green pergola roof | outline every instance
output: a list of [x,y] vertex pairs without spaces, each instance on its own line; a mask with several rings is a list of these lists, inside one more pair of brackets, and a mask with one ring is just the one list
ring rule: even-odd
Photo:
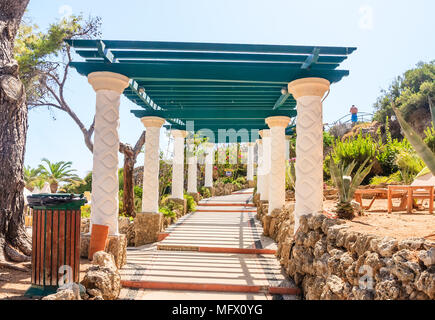
[[85,61],[71,63],[82,76],[97,71],[108,71],[123,74],[131,79],[129,87],[124,91],[124,95],[142,109],[131,111],[136,117],[155,116],[165,118],[172,128],[185,129],[188,121],[194,121],[195,130],[206,128],[217,134],[219,129],[238,129],[259,130],[267,128],[264,119],[276,115],[296,116],[296,103],[292,95],[286,92],[287,84],[293,80],[308,77],[322,77],[333,83],[340,81],[349,71],[336,69],[356,48],[342,47],[233,44],[168,42],[95,40],[66,40]]

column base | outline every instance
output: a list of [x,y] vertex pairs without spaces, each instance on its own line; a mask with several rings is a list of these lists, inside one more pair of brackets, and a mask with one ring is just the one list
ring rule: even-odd
[[[126,263],[127,238],[125,234],[120,234],[118,235],[112,235],[114,236],[109,235],[104,251],[113,255],[118,269],[123,267]],[[88,258],[91,234],[87,233],[86,234],[82,233],[80,241],[80,258]]]
[[248,188],[253,188],[257,185],[256,184],[254,180],[248,180]]
[[256,218],[261,222],[262,222],[263,216],[268,214],[268,204],[269,204],[267,200],[259,200],[257,209],[257,213]]
[[201,198],[199,193],[195,192],[188,192],[189,195],[193,197],[196,203],[197,203],[200,201],[200,197]]
[[161,213],[149,212],[141,212],[136,214],[134,221],[135,239],[135,246],[137,247],[146,244],[152,243],[158,241],[160,230],[162,215]]

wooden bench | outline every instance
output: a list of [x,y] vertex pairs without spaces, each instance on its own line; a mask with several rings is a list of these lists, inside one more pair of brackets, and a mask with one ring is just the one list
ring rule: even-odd
[[[355,191],[354,198],[356,201],[360,203],[361,207],[365,210],[369,210],[373,204],[375,200],[380,199],[388,199],[388,189],[384,188],[376,188],[374,189],[358,189]],[[391,202],[391,209],[398,210],[405,210],[406,206],[406,200],[407,192],[392,192],[392,198],[399,198],[401,201],[399,206],[393,207]],[[364,206],[361,199],[366,198],[363,196],[372,196],[371,201],[368,205]]]
[[406,195],[406,207],[407,213],[412,213],[413,206],[414,204],[414,200],[420,200],[429,199],[429,213],[433,214],[434,190],[434,186],[418,186],[402,185],[397,186],[388,186],[388,213],[391,213],[393,209],[392,202],[392,198],[394,198],[394,194],[401,193]]

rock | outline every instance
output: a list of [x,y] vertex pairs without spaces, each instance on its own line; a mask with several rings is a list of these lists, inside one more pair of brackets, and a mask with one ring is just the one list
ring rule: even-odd
[[346,284],[343,280],[336,276],[334,275],[330,275],[326,280],[323,291],[321,295],[321,299],[330,300],[341,300],[345,299],[345,294]]
[[328,274],[328,260],[329,260],[331,256],[326,252],[320,257],[316,259],[314,259],[313,264],[314,269],[317,276],[322,277]]
[[315,245],[320,238],[321,237],[320,232],[316,230],[317,231],[312,231],[308,232],[306,239],[304,241],[304,245],[307,246],[314,248]]
[[157,241],[160,230],[160,226],[162,217],[162,213],[155,213],[141,212],[136,214],[134,221],[135,241],[135,246],[140,246],[145,244],[152,243]]
[[[346,229],[350,227],[348,225],[344,225],[336,224],[334,225],[332,225],[328,228],[327,233],[326,240],[329,242],[335,243],[335,242],[340,231],[342,232],[346,232],[341,230]],[[326,219],[325,221],[327,221]],[[344,246],[344,243],[343,244]]]
[[377,281],[375,288],[375,300],[398,300],[401,295],[400,284],[395,280],[386,280],[378,282]]
[[77,298],[77,296],[73,290],[69,289],[65,290],[62,290],[58,291],[54,294],[49,295],[42,298],[42,300],[81,300],[80,295]]
[[431,300],[435,299],[435,267],[431,267],[431,268],[421,272],[415,283],[417,289],[420,291],[424,292]]
[[322,214],[318,214],[316,215],[312,215],[308,220],[308,225],[311,230],[319,230],[320,231],[323,222],[326,218],[326,216]]
[[419,250],[423,249],[423,246],[425,242],[425,239],[421,238],[410,238],[412,239],[407,239],[403,240],[398,243],[398,250],[408,249],[409,250]]
[[90,231],[90,218],[83,218],[81,219],[81,223],[80,232],[83,233],[89,233]]
[[119,217],[118,221],[118,225],[119,233],[123,234],[127,234],[127,230],[128,230],[130,224],[132,223],[128,217]]
[[373,300],[374,298],[374,290],[362,289],[358,286],[353,286],[352,289],[352,295],[354,299],[359,300]]
[[87,292],[92,295],[90,289],[98,289],[101,293],[104,300],[114,300],[118,298],[121,288],[121,278],[112,255],[102,251],[100,251],[94,254],[93,265],[88,270],[84,277],[83,281],[81,283],[87,288]]
[[61,286],[57,289],[57,292],[65,290],[70,290],[74,292],[75,296],[75,300],[79,300],[84,297],[86,293],[86,289],[83,285],[71,282],[72,283],[68,283]]
[[371,241],[374,237],[370,235],[362,234],[357,234],[357,238],[353,245],[350,247],[350,251],[354,253],[356,253],[360,256],[362,255],[370,249],[370,245]]
[[303,215],[299,217],[299,227],[298,231],[305,233],[309,232],[308,219],[313,216],[311,215]]
[[435,265],[435,247],[433,247],[428,250],[418,252],[418,259],[428,268],[434,265]]
[[327,218],[323,220],[321,230],[322,228],[323,233],[328,234],[328,232],[329,228],[335,225],[338,225],[345,224],[345,221],[340,219],[333,219]]
[[319,258],[325,253],[326,253],[327,248],[327,244],[326,239],[324,236],[323,238],[319,239],[314,246],[314,248],[313,253],[315,258]]
[[302,282],[302,287],[305,294],[305,299],[310,300],[319,300],[320,298],[325,285],[326,280],[321,277],[317,277],[305,276]]
[[359,202],[358,202],[354,200],[351,201],[351,206],[352,206],[354,210],[354,214],[359,216],[363,215],[363,210]]
[[376,246],[376,250],[381,256],[386,257],[391,257],[398,249],[398,242],[396,239],[389,237],[385,237],[378,242],[377,242]]

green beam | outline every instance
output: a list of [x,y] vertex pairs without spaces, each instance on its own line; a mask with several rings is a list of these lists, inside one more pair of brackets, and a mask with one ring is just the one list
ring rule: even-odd
[[98,48],[97,54],[104,59],[105,62],[110,63],[117,63],[119,62],[115,57],[113,53],[107,48],[105,43],[103,43],[105,42],[101,40],[97,42],[97,50]]
[[227,110],[223,111],[214,109],[209,110],[199,110],[195,111],[177,110],[156,111],[152,110],[130,110],[135,116],[140,118],[148,116],[156,116],[164,118],[176,118],[190,120],[213,119],[217,120],[218,119],[264,119],[271,116],[287,116],[292,117],[296,116],[296,110],[278,110],[274,111],[272,110],[266,111],[253,109],[244,111],[234,110]]
[[[86,76],[90,73],[100,71],[107,71],[122,74],[136,81],[140,79],[158,79],[172,81],[176,79],[180,81],[190,81],[195,80],[212,81],[229,81],[266,83],[287,84],[293,80],[300,78],[313,77],[318,77],[327,79],[332,83],[341,80],[341,78],[348,75],[350,71],[344,70],[332,70],[296,69],[287,65],[281,66],[268,66],[260,65],[254,66],[238,65],[236,69],[234,66],[224,65],[217,67],[199,63],[182,63],[175,65],[164,63],[149,63],[145,64],[135,63],[115,63],[109,64],[98,62],[72,62],[71,66],[75,68],[81,74]],[[148,78],[142,78],[145,74]]]
[[288,94],[282,94],[275,103],[274,107],[273,108],[274,110],[280,108],[287,100],[287,99],[291,97],[291,94],[287,93]]
[[[105,40],[105,43],[112,49],[123,49],[138,50],[138,49],[151,51],[160,50],[165,51],[172,50],[184,51],[241,52],[268,53],[287,54],[311,54],[315,48],[319,48],[321,54],[330,55],[348,55],[357,49],[354,47],[307,46],[283,45],[273,45],[251,44],[234,44],[212,43],[182,42],[139,41],[129,40]],[[78,39],[67,39],[66,42],[75,48],[90,49],[96,48],[98,40]]]
[[[313,51],[313,53],[308,56],[305,61],[301,67],[301,69],[307,69],[311,68],[314,64],[316,64],[319,58],[320,49],[319,48],[315,48]],[[335,68],[336,67],[332,68],[335,69]]]

